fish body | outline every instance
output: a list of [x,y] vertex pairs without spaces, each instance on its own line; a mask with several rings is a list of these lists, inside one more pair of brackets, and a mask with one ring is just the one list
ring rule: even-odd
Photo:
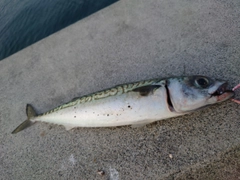
[[27,105],[27,111],[28,119],[15,129],[12,133],[16,133],[35,122],[39,121],[62,125],[68,130],[77,127],[107,127],[128,125],[139,126],[145,124],[151,123],[158,120],[169,118],[186,114],[203,107],[227,100],[233,96],[234,92],[230,90],[226,90],[226,82],[202,76],[185,76],[181,77],[176,77],[161,79],[156,79],[121,85],[105,90],[81,97],[77,98],[65,104],[40,115],[37,116],[32,106]]
[[[171,112],[166,102],[167,96],[165,85],[165,80],[161,81],[151,81],[143,82],[132,84],[124,85],[113,88],[84,97],[78,99],[65,105],[59,107],[53,110],[33,119],[35,121],[43,121],[58,124],[64,125],[68,129],[75,127],[108,127],[112,126],[135,125],[152,122],[157,120],[175,116],[178,114],[174,112]],[[140,87],[146,87],[145,91]]]

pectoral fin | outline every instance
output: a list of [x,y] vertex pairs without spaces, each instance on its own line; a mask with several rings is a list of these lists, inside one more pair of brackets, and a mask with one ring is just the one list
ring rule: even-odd
[[136,92],[140,92],[138,93],[142,96],[148,96],[148,95],[153,93],[155,89],[159,88],[160,87],[162,86],[160,85],[146,85],[148,86],[144,86],[133,89],[132,91]]

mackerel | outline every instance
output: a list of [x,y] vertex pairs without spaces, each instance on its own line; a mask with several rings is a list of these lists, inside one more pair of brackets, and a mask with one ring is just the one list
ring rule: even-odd
[[38,121],[62,125],[68,130],[77,127],[108,127],[130,125],[135,126],[141,126],[159,120],[178,116],[186,114],[210,105],[218,103],[229,99],[234,96],[234,92],[231,90],[227,90],[227,82],[225,81],[203,76],[183,76],[179,77],[173,77],[161,79],[155,79],[143,81],[121,85],[105,90],[77,98],[75,98],[69,102],[44,113],[39,115],[37,115],[33,107],[29,104],[26,106],[27,120],[21,124],[12,132],[13,134],[18,132]]

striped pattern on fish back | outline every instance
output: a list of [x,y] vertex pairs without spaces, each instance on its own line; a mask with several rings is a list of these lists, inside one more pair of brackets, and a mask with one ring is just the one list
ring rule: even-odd
[[66,108],[80,104],[88,102],[105,98],[111,96],[120,95],[131,91],[137,88],[150,85],[163,85],[165,81],[162,83],[160,82],[164,79],[155,79],[151,80],[141,81],[138,82],[120,85],[114,87],[109,89],[104,90],[87,95],[77,98],[75,98],[71,101],[63,105],[57,107],[41,115],[46,115],[60,110]]

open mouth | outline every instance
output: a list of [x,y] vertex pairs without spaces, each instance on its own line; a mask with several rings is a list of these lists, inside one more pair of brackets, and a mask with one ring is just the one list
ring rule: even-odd
[[210,95],[214,96],[218,96],[221,95],[226,92],[234,92],[232,90],[228,90],[227,87],[227,83],[222,84],[213,94]]
[[218,100],[218,101],[222,101],[230,98],[234,96],[234,91],[232,90],[227,89],[227,83],[225,83],[221,85],[215,92],[211,94],[211,98],[213,96],[217,96]]

